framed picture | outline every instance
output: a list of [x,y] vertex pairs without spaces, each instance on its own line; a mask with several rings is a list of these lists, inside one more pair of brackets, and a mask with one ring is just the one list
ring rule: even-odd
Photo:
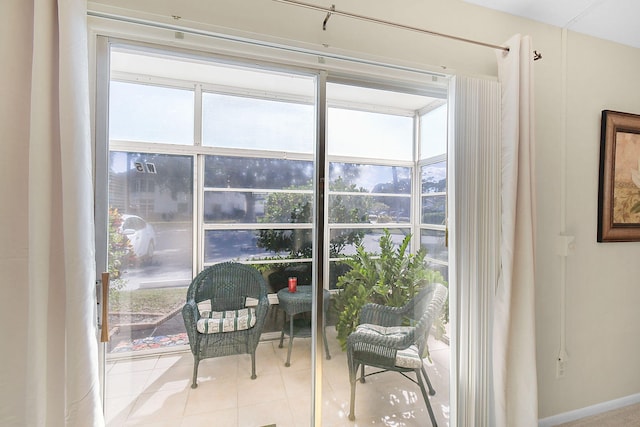
[[597,238],[598,242],[617,242],[640,241],[640,115],[604,110],[602,112],[598,203],[598,223]]

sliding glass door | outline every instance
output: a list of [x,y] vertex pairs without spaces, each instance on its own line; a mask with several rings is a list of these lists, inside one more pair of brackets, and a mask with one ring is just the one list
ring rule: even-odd
[[[167,423],[181,425],[276,425],[347,425],[352,401],[356,404],[355,416],[362,422],[392,421],[421,426],[430,419],[420,388],[398,375],[380,375],[359,386],[352,400],[347,338],[357,323],[362,305],[368,301],[396,307],[408,303],[419,289],[433,282],[446,283],[447,257],[444,241],[446,181],[438,181],[446,167],[446,152],[429,155],[434,139],[427,135],[446,126],[446,116],[436,114],[444,104],[445,93],[378,80],[335,77],[325,71],[299,69],[101,38],[97,109],[97,165],[104,164],[104,172],[97,177],[97,219],[103,218],[97,264],[110,273],[109,315],[101,320],[111,339],[104,346],[105,397],[108,425]],[[238,343],[237,354],[202,358],[196,378],[197,388],[192,388],[194,342],[215,341],[215,337],[189,336],[182,311],[192,279],[206,268],[231,262],[249,266],[265,285],[269,307],[263,322],[258,322],[261,339],[255,352],[256,378],[252,380],[252,355]],[[441,425],[446,425],[448,406],[448,351],[445,316],[435,319],[423,360],[439,396],[432,403]],[[210,298],[198,305],[197,319],[212,318],[216,303]],[[250,311],[253,303],[243,297],[242,305],[219,313]],[[364,282],[356,273],[372,272]]]

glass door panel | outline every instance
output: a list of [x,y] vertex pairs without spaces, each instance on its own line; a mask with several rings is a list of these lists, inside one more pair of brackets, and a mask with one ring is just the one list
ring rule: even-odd
[[[443,189],[420,214],[419,134],[433,130],[421,128],[420,112],[439,101],[429,97],[374,87],[370,82],[366,88],[336,83],[327,83],[328,120],[328,150],[329,160],[328,225],[330,259],[328,287],[334,291],[327,335],[332,358],[324,364],[322,421],[329,425],[347,425],[349,419],[355,419],[358,425],[389,425],[406,426],[431,425],[430,407],[439,426],[448,425],[449,407],[449,372],[448,341],[442,339],[446,318],[439,314],[430,329],[420,329],[416,339],[401,352],[396,353],[394,346],[401,335],[418,326],[426,311],[418,297],[437,289],[440,300],[446,290],[431,282],[446,283],[441,271],[448,258],[442,234],[420,233],[421,217],[433,214],[445,217],[438,209],[446,194]],[[390,307],[413,307],[396,319],[384,314]],[[365,325],[358,325],[366,303],[378,304],[366,308]],[[429,252],[442,264],[434,264],[426,258]],[[427,376],[436,395],[430,396]],[[425,141],[422,150],[432,149]],[[359,381],[363,374],[367,380]],[[424,396],[420,384],[424,384]]]
[[[191,390],[186,409],[190,409],[191,399],[203,402],[195,405],[213,419],[233,412],[235,419],[228,425],[309,425],[309,415],[305,413],[311,402],[311,329],[313,260],[314,164],[314,148],[316,129],[316,76],[237,66],[226,70],[221,67],[221,78],[232,78],[234,86],[202,85],[202,139],[199,162],[202,185],[197,187],[202,203],[198,211],[202,269],[229,261],[245,264],[258,271],[265,283],[270,305],[262,329],[262,338],[255,351],[256,379],[251,379],[251,357],[247,354],[204,360],[197,390]],[[210,391],[219,394],[228,387],[232,398],[219,409],[207,408]],[[234,379],[220,380],[216,376],[221,368],[228,372],[232,358],[238,360]],[[296,292],[289,292],[289,278],[296,280]]]
[[[111,340],[106,346],[106,404],[108,425],[162,424],[177,425],[213,420],[215,425],[309,425],[312,389],[311,341],[314,234],[314,156],[317,122],[316,94],[317,76],[229,63],[206,58],[180,56],[148,46],[119,45],[111,48],[108,108],[108,195],[109,229],[107,256],[111,279],[110,302]],[[199,338],[189,337],[182,311],[192,279],[202,270],[229,262],[248,265],[265,284],[269,304],[264,319],[254,323],[247,321],[247,329],[260,328],[255,352],[242,340],[243,330],[210,332],[209,326],[218,314],[252,312],[256,299],[242,297],[242,307],[223,308],[216,295],[230,283],[223,278],[209,296],[198,302],[196,319],[202,322]],[[297,280],[297,292],[289,292],[289,278]],[[251,379],[254,359],[256,378]],[[197,358],[197,375],[193,378]]]
[[193,158],[189,156],[111,151],[109,177],[109,218],[108,263],[111,280],[109,306],[110,341],[107,350],[108,354],[149,351],[187,344],[185,330],[179,314],[183,304],[186,288],[192,279],[193,193]]

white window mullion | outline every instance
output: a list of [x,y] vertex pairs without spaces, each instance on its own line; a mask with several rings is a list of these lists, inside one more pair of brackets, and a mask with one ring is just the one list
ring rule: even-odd
[[202,109],[202,84],[195,84],[195,90],[194,103],[195,101],[194,110],[195,115],[194,122],[194,146],[198,147],[202,146],[202,126],[203,122]]

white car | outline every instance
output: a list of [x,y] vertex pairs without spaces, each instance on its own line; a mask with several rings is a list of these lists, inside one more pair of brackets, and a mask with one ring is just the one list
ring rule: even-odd
[[127,237],[137,258],[143,262],[150,263],[153,257],[155,249],[155,232],[153,226],[138,216],[124,214],[122,217],[121,233]]

